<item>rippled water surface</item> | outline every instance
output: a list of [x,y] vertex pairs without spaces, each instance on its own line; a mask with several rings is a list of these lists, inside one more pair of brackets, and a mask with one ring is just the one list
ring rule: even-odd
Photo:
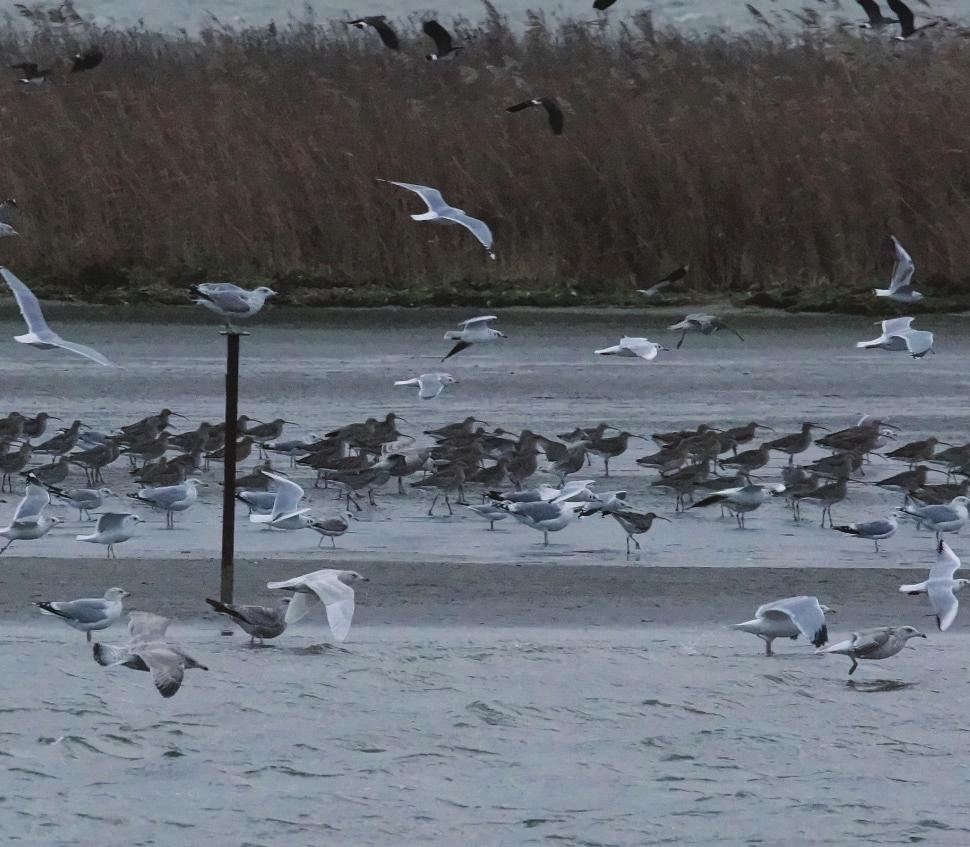
[[864,664],[849,683],[843,657],[816,657],[805,646],[779,644],[779,657],[766,660],[756,639],[717,628],[633,628],[592,634],[581,630],[358,626],[342,648],[324,644],[318,625],[304,626],[272,647],[253,650],[198,626],[174,626],[173,634],[211,670],[191,672],[174,700],[158,698],[146,674],[96,666],[81,635],[46,622],[0,630],[0,671],[8,682],[0,713],[0,819],[6,843],[175,845],[468,844],[682,845],[966,843],[966,636],[926,641],[888,662]]

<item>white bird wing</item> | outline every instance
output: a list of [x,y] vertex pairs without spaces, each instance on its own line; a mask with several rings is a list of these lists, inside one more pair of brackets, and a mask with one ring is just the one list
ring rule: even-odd
[[819,604],[817,598],[809,596],[799,596],[781,600],[761,606],[756,612],[756,617],[768,617],[782,615],[790,619],[805,638],[819,646],[825,643],[827,635],[824,613]]
[[853,633],[851,649],[859,655],[865,655],[885,645],[893,635],[888,628],[882,627]]
[[144,663],[150,671],[156,688],[163,697],[171,697],[177,692],[182,683],[184,675],[184,660],[181,654],[166,643],[148,643],[132,650]]
[[459,326],[467,329],[470,326],[474,324],[496,320],[498,319],[497,316],[491,315],[484,316],[480,316],[469,319],[460,323]]
[[936,582],[931,580],[928,585],[928,596],[935,613],[940,631],[946,631],[951,625],[955,619],[959,608],[959,602],[953,592],[952,585],[947,581]]
[[884,336],[891,336],[899,333],[903,333],[909,330],[914,318],[910,317],[900,317],[879,322]]
[[655,359],[658,355],[659,349],[658,345],[642,337],[625,337],[620,340],[620,345],[634,353],[638,357],[648,361]]
[[164,638],[167,629],[171,622],[169,618],[151,613],[137,611],[129,613],[129,619],[128,632],[130,640],[134,642],[156,641]]
[[907,349],[914,357],[919,358],[923,356],[933,348],[934,338],[933,332],[917,330],[910,330],[903,335],[905,343]]
[[380,180],[409,190],[419,195],[426,204],[430,211],[439,212],[443,209],[449,208],[447,204],[438,190],[427,186],[389,180]]
[[300,502],[304,496],[304,491],[302,487],[283,476],[267,471],[263,471],[264,475],[276,481],[278,486],[272,512],[272,519],[276,519],[281,516],[293,514],[298,511]]
[[94,349],[88,346],[72,342],[65,341],[65,340],[57,336],[56,346],[65,350],[76,353],[92,360],[104,366],[111,367],[119,367],[118,365]]
[[42,313],[38,299],[26,285],[8,269],[0,266],[0,273],[15,297],[17,304],[30,332],[44,340],[57,337],[49,327]]
[[896,259],[890,283],[890,291],[895,292],[904,287],[909,285],[915,272],[915,266],[909,254],[895,237],[891,236],[896,255]]
[[131,513],[102,513],[98,520],[97,527],[97,533],[103,533],[113,531],[122,528],[127,518],[135,516]]
[[472,217],[461,211],[449,208],[443,211],[439,212],[441,218],[452,221],[464,227],[472,233],[487,250],[491,250],[493,245],[493,236],[491,230],[485,222],[479,219]]
[[231,314],[248,314],[252,307],[250,293],[236,286],[229,289],[210,291],[203,290],[203,286],[198,286],[200,292],[222,311]]
[[597,355],[622,355],[624,348],[620,345],[615,345],[605,348],[600,349],[593,351]]
[[411,379],[399,380],[395,381],[394,384],[396,386],[415,386],[420,385],[419,378],[409,378]]
[[27,484],[25,495],[19,503],[13,518],[12,524],[37,524],[44,508],[51,503],[49,492],[41,486],[33,484]]
[[299,620],[307,614],[320,599],[325,605],[331,630],[335,638],[341,641],[345,639],[349,629],[354,610],[354,590],[339,580],[339,571],[331,569],[323,569],[285,581],[268,583],[267,588],[275,590],[293,590],[294,594],[287,610],[286,620],[288,624]]
[[444,384],[436,374],[421,375],[418,381],[419,391],[418,395],[420,399],[432,399],[441,394],[444,388]]
[[929,574],[929,580],[952,580],[956,571],[961,567],[961,561],[954,553],[948,544],[941,541],[938,550],[936,563],[932,567]]

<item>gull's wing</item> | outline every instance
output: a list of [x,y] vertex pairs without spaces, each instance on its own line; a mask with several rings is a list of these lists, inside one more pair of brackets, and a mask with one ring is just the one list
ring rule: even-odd
[[228,294],[246,294],[246,290],[233,283],[222,282],[220,283],[202,283],[195,286],[195,288],[198,292],[207,296],[212,296]]
[[452,209],[449,209],[439,212],[440,216],[444,219],[452,221],[464,227],[472,233],[487,250],[491,251],[493,243],[493,236],[491,231],[487,224],[479,219],[470,216],[462,212]]
[[339,571],[326,569],[308,574],[303,577],[305,585],[314,591],[325,606],[329,625],[333,635],[337,641],[344,641],[349,632],[355,608],[354,589],[339,580]]
[[911,317],[900,317],[883,321],[879,323],[882,329],[883,335],[888,336],[908,331],[914,319]]
[[932,567],[929,574],[929,580],[952,580],[956,571],[961,567],[960,559],[956,556],[948,544],[941,541],[938,546],[937,555],[937,561]]
[[645,338],[639,337],[623,337],[620,342],[620,346],[624,347],[632,352],[638,357],[648,361],[655,359],[659,352],[659,346]]
[[136,655],[142,660],[152,674],[153,681],[160,694],[166,698],[171,697],[178,691],[184,676],[184,660],[180,653],[165,643],[154,643],[144,645],[132,651]]
[[263,471],[264,475],[276,481],[278,486],[272,513],[273,520],[282,515],[287,515],[298,511],[299,504],[304,496],[304,491],[302,487],[283,476],[267,471]]
[[126,518],[133,517],[133,513],[102,513],[98,520],[97,527],[97,532],[102,533],[122,528]]
[[952,585],[947,582],[935,582],[931,580],[928,585],[927,593],[935,614],[940,631],[945,631],[951,626],[957,615],[959,603],[953,592]]
[[858,656],[864,656],[872,652],[885,645],[893,635],[889,627],[882,627],[869,630],[861,631],[853,634],[852,643],[852,649]]
[[127,646],[110,645],[105,643],[95,642],[92,646],[93,654],[95,661],[102,666],[110,666],[124,664],[134,658],[134,655]]
[[379,180],[407,189],[419,195],[426,204],[429,210],[436,212],[449,207],[438,190],[427,186],[389,180]]
[[140,499],[144,499],[156,504],[164,509],[186,498],[188,494],[189,486],[183,483],[178,485],[144,489],[138,493]]
[[[203,286],[196,286],[199,294],[211,302],[221,310],[229,314],[248,314],[251,308],[251,304],[248,292],[238,287],[233,285],[231,289],[213,290],[207,291],[203,290]],[[219,284],[228,286],[232,284]]]
[[895,251],[896,259],[890,283],[890,291],[894,293],[905,286],[909,285],[915,272],[915,266],[910,256],[895,237],[891,236]]
[[597,355],[623,355],[625,351],[624,347],[620,345],[616,345],[600,349],[593,351]]
[[474,324],[496,320],[499,318],[493,315],[487,315],[485,316],[479,316],[462,322],[458,325],[466,329]]
[[164,638],[167,629],[171,622],[168,618],[148,612],[130,612],[129,617],[128,633],[131,642],[140,642],[155,641]]
[[857,532],[862,535],[876,535],[891,532],[894,528],[893,523],[887,519],[877,519],[872,521],[857,523],[854,526]]
[[99,352],[88,346],[66,341],[57,336],[56,341],[51,341],[58,347],[73,352],[93,360],[101,365],[109,367],[118,367],[118,365],[107,358]]
[[955,510],[948,505],[931,505],[903,511],[904,513],[933,523],[938,523],[948,521],[957,520],[959,516]]
[[51,503],[49,492],[41,486],[29,483],[26,487],[26,493],[18,505],[12,521],[13,524],[36,524],[39,519],[44,508]]
[[394,382],[394,386],[413,386],[420,385],[420,382],[418,378],[412,378],[404,380],[399,380]]
[[770,604],[763,605],[756,612],[756,617],[770,617],[774,615],[784,615],[792,621],[805,638],[809,640],[815,647],[821,647],[829,640],[823,611],[816,597],[803,596],[784,599]]
[[418,399],[433,399],[443,392],[444,385],[436,375],[422,375],[418,381],[419,386]]
[[904,334],[903,338],[906,348],[914,358],[918,358],[922,357],[932,350],[934,341],[934,337],[933,332],[917,330],[910,330]]
[[50,609],[41,606],[41,610],[46,613],[55,615],[75,622],[88,624],[103,621],[107,618],[107,612],[108,600],[88,598],[64,602],[54,602],[46,604]]
[[291,624],[305,617],[319,601],[318,595],[307,585],[307,578],[315,575],[311,573],[284,581],[272,582],[267,583],[267,588],[273,590],[288,590],[293,592],[292,598],[285,615],[285,623]]
[[471,346],[471,342],[468,342],[459,340],[455,345],[441,360],[442,362],[454,355]]
[[0,273],[15,297],[17,304],[30,332],[43,340],[54,339],[58,338],[49,327],[44,319],[38,299],[27,286],[8,269],[0,266]]

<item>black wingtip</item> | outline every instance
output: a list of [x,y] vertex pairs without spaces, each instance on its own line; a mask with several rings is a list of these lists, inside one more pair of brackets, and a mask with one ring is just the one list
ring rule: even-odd
[[824,646],[828,640],[828,636],[827,625],[823,624],[821,628],[816,633],[812,643],[817,648]]

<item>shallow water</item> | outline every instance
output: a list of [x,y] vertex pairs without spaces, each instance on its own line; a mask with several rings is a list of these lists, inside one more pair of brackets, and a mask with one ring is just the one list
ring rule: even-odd
[[[818,657],[786,642],[777,658],[765,659],[755,638],[706,627],[602,630],[356,627],[344,647],[327,646],[317,625],[305,625],[272,648],[252,649],[196,626],[177,626],[172,632],[210,671],[192,671],[174,700],[158,698],[146,673],[97,667],[81,635],[52,624],[0,629],[0,675],[24,682],[7,690],[0,714],[3,771],[0,816],[7,843],[173,845],[209,841],[217,845],[424,844],[737,845],[757,843],[828,844],[966,843],[964,742],[965,636],[922,642],[889,662],[864,664],[849,683],[844,657]],[[25,653],[32,669],[25,682]]]

